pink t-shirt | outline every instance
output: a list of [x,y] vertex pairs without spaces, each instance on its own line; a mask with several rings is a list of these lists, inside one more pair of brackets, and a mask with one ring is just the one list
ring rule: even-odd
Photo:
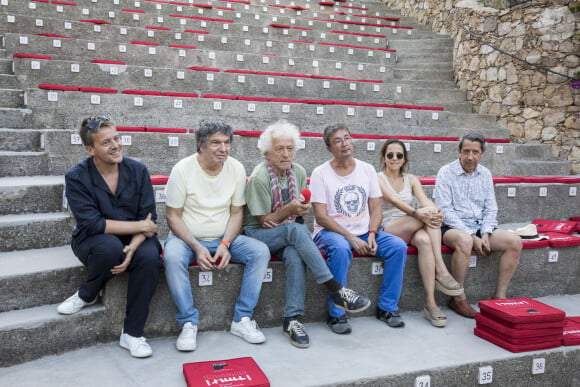
[[[338,176],[327,161],[313,170],[310,181],[310,189],[312,193],[311,202],[326,204],[328,215],[344,228],[353,234],[358,236],[367,233],[369,229],[370,214],[369,210],[368,199],[382,196],[378,182],[378,178],[374,167],[365,162],[355,159],[355,168],[349,176]],[[314,220],[314,235],[324,229]]]

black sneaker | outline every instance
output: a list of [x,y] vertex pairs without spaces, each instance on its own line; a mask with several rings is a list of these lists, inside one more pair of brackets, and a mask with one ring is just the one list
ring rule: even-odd
[[347,334],[351,333],[351,328],[346,318],[346,316],[336,317],[330,317],[330,315],[327,319],[327,323],[333,332],[339,334]]
[[377,307],[377,311],[376,318],[380,320],[385,322],[389,327],[396,328],[404,327],[406,325],[398,312],[399,311],[387,312]]
[[284,334],[290,338],[291,344],[297,347],[302,348],[308,348],[310,344],[309,343],[309,337],[305,330],[303,324],[299,322],[296,318],[286,318],[284,322],[283,328]]
[[351,313],[361,312],[367,309],[371,305],[371,301],[367,298],[359,295],[353,290],[343,287],[341,289],[335,292],[330,294],[332,300],[334,305],[339,308]]

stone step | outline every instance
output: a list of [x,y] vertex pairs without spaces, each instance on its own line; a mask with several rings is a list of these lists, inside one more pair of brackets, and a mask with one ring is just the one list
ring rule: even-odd
[[[47,70],[64,71],[64,74],[52,74],[48,79],[57,79],[64,76],[68,77],[68,84],[80,78],[86,78],[89,74],[91,79],[119,78],[121,80],[130,75],[136,78],[135,82],[145,81],[150,82],[165,73],[173,73],[171,80],[175,83],[178,71],[193,74],[201,80],[207,80],[209,75],[215,76],[227,70],[247,70],[282,73],[322,75],[336,78],[381,80],[385,82],[392,80],[393,66],[350,62],[343,62],[321,58],[311,59],[285,56],[264,56],[259,54],[237,53],[223,51],[205,50],[197,50],[195,58],[184,58],[172,67],[165,63],[156,63],[159,61],[149,61],[147,57],[143,57],[136,61],[124,61],[118,64],[101,63],[97,64],[90,63],[93,59],[89,57],[71,59],[66,56],[57,54],[52,56],[52,61],[22,58],[14,58],[19,85],[38,84],[34,79],[44,77]],[[436,85],[441,88],[452,89],[457,87],[451,82],[440,82]],[[107,55],[107,60],[119,60],[128,58],[117,57],[114,52]],[[31,69],[34,62],[37,69]]]
[[431,70],[428,68],[420,68],[416,69],[404,68],[395,68],[393,71],[393,76],[395,80],[415,80],[417,81],[428,80],[453,81],[453,72],[451,69],[447,70]]
[[[169,133],[147,133],[121,132],[132,145],[124,146],[124,155],[138,159],[147,165],[151,173],[168,175],[175,163],[182,158],[194,153],[196,149],[193,134]],[[457,141],[434,141],[404,140],[410,147],[410,172],[420,176],[435,176],[439,168],[457,157]],[[80,160],[85,158],[86,154],[81,145],[70,145],[71,131],[64,135],[62,130],[46,131],[46,141],[47,151],[51,154],[49,169],[55,174],[63,174]],[[517,159],[516,149],[524,144],[504,144],[491,144],[483,162],[495,176],[534,176],[533,169],[517,174],[512,161]],[[331,157],[325,148],[322,139],[318,137],[303,137],[305,148],[297,151],[295,161],[304,166],[308,173]],[[245,165],[248,174],[263,158],[257,147],[258,137],[234,136],[231,154]],[[378,167],[380,149],[385,140],[354,139],[355,157]],[[529,157],[528,160],[540,164],[550,159]],[[177,138],[178,146],[169,146],[170,137]],[[259,130],[267,125],[262,123],[253,128]],[[496,146],[501,146],[502,153],[497,153]],[[357,127],[353,127],[353,133],[360,133]],[[567,176],[568,172],[554,174]],[[303,131],[310,127],[301,127]],[[374,146],[374,151],[368,149]],[[163,159],[158,157],[164,155]]]
[[0,339],[3,344],[0,349],[0,367],[7,367],[11,365],[26,362],[51,354],[57,354],[71,351],[80,348],[94,345],[98,343],[111,340],[102,337],[103,326],[106,322],[104,306],[97,304],[84,309],[73,316],[60,316],[56,310],[57,305],[47,305],[21,310],[4,312],[0,312]]
[[[337,335],[331,332],[324,322],[308,323],[304,326],[310,337],[311,345],[306,351],[291,346],[287,337],[282,334],[280,326],[262,329],[267,339],[265,344],[252,346],[224,331],[202,332],[198,334],[198,347],[193,354],[184,354],[175,349],[175,337],[148,340],[154,352],[152,359],[135,360],[115,341],[6,368],[2,380],[8,385],[36,385],[41,381],[47,385],[82,385],[88,387],[119,384],[144,387],[169,386],[186,386],[181,364],[200,361],[214,361],[251,356],[268,378],[271,385],[278,387],[313,386],[335,386],[344,387],[362,384],[377,386],[411,386],[423,383],[439,386],[475,386],[490,379],[491,385],[512,386],[575,386],[580,380],[580,346],[564,346],[553,349],[516,353],[509,352],[475,336],[473,332],[474,322],[456,315],[443,307],[448,319],[448,327],[441,329],[430,328],[420,312],[409,312],[404,315],[406,326],[401,330],[390,329],[373,317],[350,318],[353,331],[350,335]],[[564,310],[571,315],[580,315],[578,294],[548,297],[541,297],[539,301]],[[492,378],[484,380],[484,371],[491,369]],[[542,360],[542,374],[533,365]]]
[[[393,27],[405,25],[413,28],[413,33],[421,33],[425,29],[407,17],[399,21],[391,21],[371,18],[364,15],[365,11],[357,11],[352,15],[335,15],[333,10],[327,7],[319,9],[313,9],[302,12],[292,12],[263,5],[236,5],[236,13],[222,10],[194,9],[190,7],[183,7],[165,8],[146,11],[143,7],[133,8],[136,12],[124,12],[121,7],[109,6],[105,8],[90,5],[90,8],[72,7],[63,7],[63,11],[57,13],[55,9],[41,4],[33,10],[25,9],[18,4],[14,5],[9,4],[3,9],[8,13],[14,16],[19,15],[32,15],[37,18],[51,17],[64,18],[68,20],[76,20],[89,18],[105,20],[110,23],[136,27],[147,26],[174,26],[181,20],[185,21],[183,26],[190,27],[202,24],[211,25],[251,23],[261,23],[265,26],[272,22],[304,26],[307,22],[309,26],[327,24],[337,29],[342,28],[356,29],[361,31],[378,29],[389,30]],[[374,15],[389,16],[390,11],[381,7],[374,11]],[[350,21],[371,23],[374,25],[360,25],[349,23]],[[216,18],[215,22],[197,19],[202,17]],[[393,28],[393,34],[399,31]],[[295,19],[295,23],[290,22]]]
[[3,176],[19,176],[42,175],[46,175],[49,173],[48,166],[48,155],[44,152],[32,152],[30,151],[26,152],[0,151],[0,162],[3,166],[3,170],[2,172]]
[[[0,88],[0,106],[7,108],[24,108],[24,91],[19,89],[5,88]],[[2,76],[0,76],[0,84],[2,81]]]
[[61,212],[53,212],[51,213],[40,213],[9,215],[0,216],[0,237],[4,242],[0,247],[0,251],[24,250],[51,247],[64,245],[69,243],[71,234],[74,227],[74,221],[69,214]]
[[[14,75],[8,74],[0,74],[0,89],[16,89],[20,88],[20,83],[16,78]],[[20,107],[23,103],[22,101],[19,101],[19,105],[16,107]]]
[[0,295],[0,312],[32,308],[49,304],[60,303],[78,290],[78,285],[86,279],[86,270],[79,260],[75,257],[69,245],[37,249],[0,252],[0,260],[3,269],[0,278],[2,291]]
[[[577,196],[580,189],[580,184],[548,183],[516,183],[510,184],[498,183],[494,186],[498,206],[501,210],[498,214],[498,220],[500,224],[523,223],[528,224],[534,219],[557,219],[566,220],[571,216],[580,215],[577,208]],[[53,176],[44,178],[31,178],[26,182],[22,183],[18,182],[14,183],[12,178],[0,178],[0,197],[4,202],[2,209],[7,213],[26,215],[20,209],[43,211],[58,211],[62,209],[63,176]],[[160,238],[165,239],[169,233],[165,217],[165,205],[163,200],[165,185],[156,185],[154,189],[158,198],[157,206],[158,234]],[[434,185],[424,185],[424,189],[428,197],[432,197]],[[305,222],[311,230],[313,222],[313,217],[311,213],[305,217]],[[18,189],[18,195],[14,194],[10,195],[5,192],[6,185],[12,190]],[[249,175],[253,166],[248,165],[246,170]],[[41,207],[38,202],[38,198],[42,195],[43,199]],[[552,205],[556,200],[560,204],[557,206]],[[44,186],[42,180],[46,180]],[[414,172],[413,167],[410,172]]]
[[453,39],[449,37],[431,34],[428,37],[419,39],[411,39],[403,34],[399,36],[389,38],[389,47],[400,52],[402,57],[409,55],[411,58],[415,55],[419,55],[422,53],[431,55],[432,53],[437,57],[452,54],[453,50]]
[[[537,297],[561,294],[580,294],[580,286],[576,274],[580,268],[580,261],[576,259],[578,247],[573,247],[525,249],[522,254],[521,263],[512,280],[508,293],[510,297]],[[213,272],[213,286],[199,286],[200,271],[198,267],[190,267],[190,281],[195,302],[200,311],[199,329],[204,330],[219,330],[228,328],[231,321],[234,301],[237,297],[244,265],[232,264],[226,270]],[[254,317],[264,327],[279,325],[284,305],[279,301],[284,299],[284,266],[282,262],[270,262],[269,266],[272,270],[272,281],[263,284],[259,303],[255,310]],[[176,310],[171,300],[164,275],[161,275],[152,301],[146,329],[149,336],[174,335],[179,332],[176,324],[170,324]],[[470,268],[468,280],[466,282],[466,292],[472,300],[487,299],[494,292],[499,253],[493,253],[488,257],[477,259],[475,267]],[[375,306],[382,280],[382,275],[373,275],[373,262],[380,262],[375,258],[356,258],[351,262],[347,283],[351,283],[356,291],[369,297]],[[127,275],[116,277],[108,283],[107,288],[103,295],[103,302],[107,307],[110,335],[114,337],[124,317],[127,280]],[[403,289],[399,303],[401,311],[417,311],[423,309],[423,298],[416,295],[423,293],[416,255],[408,255],[405,268]],[[326,296],[322,287],[314,284],[309,277],[307,287],[307,293],[305,321],[325,321],[326,311],[321,306],[325,304]],[[548,262],[549,251],[557,251],[559,262],[553,263]],[[363,316],[373,316],[376,308],[372,307],[358,315]],[[437,293],[436,297],[439,304],[443,306],[447,297]],[[231,303],[214,303],[217,296],[221,300],[231,300]],[[444,259],[449,265],[450,254],[444,254]]]
[[[205,40],[203,45],[196,45],[195,49],[185,47],[153,46],[128,42],[120,43],[108,41],[91,41],[79,39],[62,39],[57,53],[51,48],[54,38],[30,35],[26,45],[21,44],[19,34],[7,33],[6,38],[7,52],[11,55],[22,52],[30,54],[50,55],[56,59],[79,60],[106,59],[142,65],[180,67],[181,63],[189,61],[190,64],[182,67],[189,67],[197,64],[195,60],[200,49],[211,50],[227,51],[237,54],[253,54],[266,56],[277,55],[304,58],[311,60],[322,58],[329,60],[349,62],[355,62],[363,55],[365,59],[363,63],[370,63],[380,65],[386,65],[393,62],[395,58],[395,53],[373,49],[357,48],[295,42],[270,41],[263,39],[255,39],[248,42],[244,38],[233,36],[227,37],[227,42],[223,43],[221,37],[209,35]],[[93,49],[86,51],[89,46]]]
[[[354,74],[356,78],[348,80],[308,78],[310,74],[319,75],[318,68],[310,68],[309,73],[290,73],[304,76],[299,77],[233,73],[223,72],[230,69],[224,68],[218,73],[211,73],[211,80],[207,79],[208,72],[203,71],[177,70],[160,68],[148,69],[156,75],[149,77],[145,75],[145,68],[138,66],[116,66],[88,63],[82,65],[82,71],[71,73],[70,69],[74,62],[64,61],[41,61],[37,70],[30,70],[30,64],[34,60],[25,59],[16,61],[16,74],[23,88],[35,88],[41,84],[48,84],[83,87],[97,87],[113,89],[120,93],[125,90],[150,90],[152,77],[159,85],[157,91],[170,90],[174,92],[204,94],[208,93],[247,96],[259,96],[275,98],[294,98],[305,99],[309,97],[320,99],[359,102],[417,104],[435,104],[444,101],[443,106],[466,102],[465,92],[455,88],[430,88],[415,80],[404,82],[383,80],[380,72],[376,74],[376,79],[366,72],[358,71]],[[122,71],[114,75],[110,74],[111,68]]]
[[3,140],[0,144],[0,151],[10,151],[14,152],[33,151],[39,151],[41,144],[41,132],[37,130],[27,129],[0,129],[0,136]]
[[31,110],[26,108],[12,108],[0,107],[0,121],[2,128],[30,128],[32,124],[31,115]]
[[64,176],[24,176],[20,177],[0,177],[0,215],[31,213],[41,213],[62,211],[64,182]]
[[[147,28],[145,22],[141,26],[129,27],[125,24],[104,27],[97,32],[92,24],[88,23],[71,22],[65,27],[60,18],[39,18],[26,15],[16,15],[17,22],[4,25],[1,29],[3,33],[22,33],[18,25],[27,24],[32,26],[27,35],[51,33],[49,34],[76,39],[82,39],[111,40],[117,42],[143,41],[155,43],[161,45],[177,44],[192,45],[203,45],[207,38],[211,36],[239,36],[245,39],[262,39],[287,42],[295,40],[335,43],[378,48],[386,48],[389,41],[385,32],[380,30],[370,36],[356,35],[360,33],[342,29],[322,28],[314,29],[314,25],[307,27],[307,22],[288,24],[289,28],[280,28],[270,27],[266,24],[257,22],[245,24],[239,22],[228,24],[191,25],[186,27],[180,24],[178,19],[171,18],[162,26],[168,30],[162,30]],[[402,35],[401,40],[416,38],[414,35]],[[197,33],[188,31],[203,31],[203,33]],[[42,26],[34,25],[42,21]]]
[[[78,267],[70,250],[64,247],[29,252],[0,253],[0,260],[7,269],[9,275],[2,279],[2,284],[20,284],[22,291],[11,290],[6,297],[12,293],[16,299],[12,304],[20,304],[20,297],[29,297],[24,303],[41,302],[44,297],[52,299],[67,290],[75,289],[82,279],[83,270]],[[511,297],[539,297],[562,294],[580,294],[580,286],[575,275],[579,268],[580,262],[575,257],[579,247],[547,248],[525,249],[522,254],[522,262],[510,286],[509,293]],[[198,286],[200,271],[198,267],[190,267],[190,279],[196,305],[200,311],[200,331],[217,331],[227,329],[230,324],[234,301],[239,291],[239,285],[243,271],[243,265],[231,264],[226,270],[213,272],[211,286]],[[56,307],[58,303],[50,304],[45,306],[31,307],[18,311],[3,311],[0,315],[0,336],[5,344],[2,349],[0,359],[6,359],[6,351],[12,350],[25,337],[29,340],[36,340],[40,334],[48,329],[55,329],[53,334],[68,343],[72,341],[74,345],[81,345],[69,339],[71,325],[67,325],[71,317],[57,316]],[[104,314],[91,326],[91,340],[110,341],[117,339],[125,312],[125,300],[128,275],[120,275],[110,281],[103,292],[102,304],[83,310],[80,315],[97,311]],[[282,262],[271,262],[269,266],[272,270],[271,281],[263,284],[260,302],[255,310],[254,317],[262,327],[279,326],[283,313],[283,304],[278,301],[284,298],[284,266]],[[162,273],[152,302],[145,332],[145,337],[174,336],[180,332],[173,320],[175,309]],[[485,299],[492,293],[497,272],[498,254],[494,252],[491,256],[476,261],[476,266],[471,268],[466,290],[472,300]],[[355,258],[349,271],[349,281],[355,289],[375,302],[381,283],[381,275],[373,275],[373,265],[380,261],[374,258]],[[408,255],[403,290],[399,305],[404,315],[408,312],[422,310],[423,299],[417,296],[422,290],[416,255]],[[306,311],[303,322],[324,321],[326,316],[324,308],[326,297],[321,286],[317,285],[309,277],[307,285]],[[48,346],[36,342],[22,347],[13,360],[3,361],[3,366],[18,363],[49,354],[57,353],[52,345]],[[61,280],[61,290],[34,285],[42,281],[47,282],[47,276],[57,277],[51,281]],[[27,258],[19,255],[40,255],[45,262],[29,265]],[[82,317],[74,332],[88,329]],[[547,257],[557,251],[558,261],[550,264]],[[438,293],[436,297],[439,304],[444,305],[447,298]],[[359,316],[371,317],[375,308],[370,308]],[[449,263],[449,254],[444,254],[445,261]],[[31,332],[30,325],[40,330]],[[216,303],[216,299],[232,301]],[[5,331],[13,332],[7,337]]]
[[[7,75],[12,74],[12,61],[9,57],[9,59],[5,59],[4,57],[5,53],[5,49],[0,49],[0,75]],[[0,41],[4,38],[0,36]]]
[[[477,130],[483,132],[488,138],[507,138],[507,130],[498,127],[493,116],[488,115],[457,113],[449,111],[428,110],[405,108],[385,108],[364,106],[326,105],[315,103],[292,103],[251,101],[205,98],[188,98],[161,96],[117,94],[100,94],[96,97],[92,93],[72,91],[51,92],[43,89],[27,89],[29,106],[35,111],[33,118],[35,128],[76,128],[83,117],[90,115],[101,115],[104,110],[110,118],[124,117],[119,126],[141,126],[187,128],[195,127],[201,119],[219,116],[231,122],[236,130],[261,130],[263,123],[283,118],[299,126],[302,131],[320,132],[332,121],[341,121],[346,123],[354,133],[393,135],[440,136],[458,136],[469,130]],[[188,115],[176,114],[167,114],[167,112],[188,112]],[[99,99],[99,104],[92,103],[94,97]],[[56,102],[49,100],[49,92],[52,98],[57,98]],[[438,107],[435,103],[426,107]]]
[[551,161],[544,161],[540,163],[532,161],[526,160],[512,160],[513,171],[517,174],[529,173],[532,175],[542,175],[546,176],[557,175],[564,175],[569,173],[569,166],[568,162],[559,160]]

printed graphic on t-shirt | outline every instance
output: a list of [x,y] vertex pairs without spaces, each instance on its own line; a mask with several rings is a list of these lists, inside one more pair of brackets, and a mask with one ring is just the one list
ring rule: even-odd
[[367,209],[367,203],[368,203],[366,191],[362,187],[355,185],[348,185],[336,191],[334,201],[335,210],[340,218],[350,222],[359,220],[365,213]]

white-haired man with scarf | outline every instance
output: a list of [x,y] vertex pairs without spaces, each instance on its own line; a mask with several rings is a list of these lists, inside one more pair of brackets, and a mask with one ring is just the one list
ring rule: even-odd
[[283,259],[286,271],[286,282],[283,332],[289,337],[292,344],[300,348],[309,348],[309,338],[304,327],[297,319],[305,313],[304,303],[306,288],[306,268],[309,268],[316,283],[325,285],[331,298],[336,306],[351,312],[359,312],[368,308],[371,302],[350,289],[345,288],[333,276],[312,239],[310,231],[303,223],[303,217],[307,214],[311,207],[306,198],[300,195],[307,185],[305,168],[293,162],[300,135],[298,129],[294,125],[282,120],[275,123],[266,128],[260,137],[259,148],[266,159],[255,167],[246,186],[246,205],[244,209],[244,234],[264,242],[269,248],[271,253]]

